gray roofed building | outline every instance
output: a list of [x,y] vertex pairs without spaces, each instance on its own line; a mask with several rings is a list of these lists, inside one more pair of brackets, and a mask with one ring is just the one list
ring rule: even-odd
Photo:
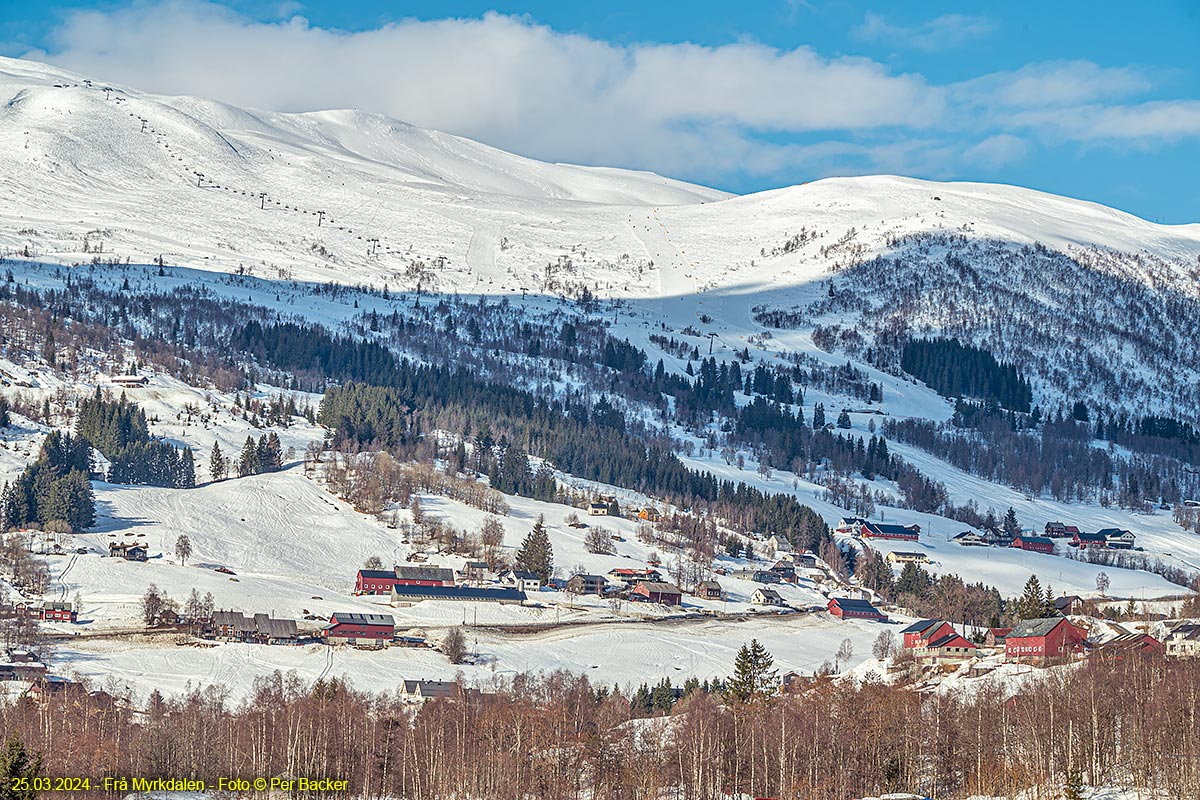
[[[394,585],[391,591],[391,604],[396,605],[424,600],[439,600],[495,602],[503,604],[521,604],[528,598],[523,590],[512,587],[429,586],[423,585]],[[338,620],[347,621],[339,613]],[[390,625],[391,616],[387,617]]]
[[1056,626],[1063,621],[1063,617],[1048,617],[1020,621],[1013,627],[1007,636],[1008,639],[1043,636],[1050,632]]
[[275,619],[264,613],[257,613],[251,618],[237,611],[217,610],[213,612],[209,630],[212,635],[229,640],[268,643],[293,642],[299,640],[299,632],[297,622],[291,619]]
[[398,581],[430,583],[439,583],[443,585],[454,585],[455,579],[453,570],[446,568],[434,566],[420,566],[399,565],[395,566],[395,577]]

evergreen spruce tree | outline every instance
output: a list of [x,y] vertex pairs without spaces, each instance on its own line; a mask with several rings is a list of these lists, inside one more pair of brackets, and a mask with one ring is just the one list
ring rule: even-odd
[[541,581],[547,582],[553,570],[553,550],[544,524],[544,515],[539,515],[534,527],[524,540],[516,556],[516,563],[520,569],[537,575]]
[[822,429],[826,424],[826,420],[825,409],[823,403],[817,403],[814,409],[812,426],[814,430]]
[[227,476],[229,467],[228,462],[226,458],[221,450],[218,442],[214,442],[210,457],[209,465],[210,479],[215,482],[222,480]]
[[282,449],[280,440],[277,434],[273,431],[260,438],[258,445],[258,472],[272,472],[282,470]]
[[1023,620],[1040,618],[1045,616],[1045,597],[1039,580],[1036,575],[1031,575],[1024,587],[1023,593],[1016,606],[1016,612],[1018,617]]
[[[838,428],[844,429],[848,429],[852,427],[852,421],[847,411],[844,408],[839,415],[836,423]],[[861,444],[861,439],[859,441]]]
[[[35,778],[41,777],[42,755],[31,757],[16,734],[11,734],[0,754],[0,800],[32,800],[37,797],[37,792],[33,787]],[[15,789],[15,783],[17,778],[24,779],[22,789]]]
[[258,445],[251,436],[248,435],[241,454],[238,465],[238,473],[240,477],[258,474],[260,472],[259,453]]
[[192,449],[184,446],[181,453],[179,463],[179,472],[176,484],[176,488],[194,488],[196,484],[194,459]]
[[773,657],[755,638],[747,645],[743,645],[735,658],[734,673],[726,683],[726,694],[733,700],[740,703],[748,703],[769,698],[775,694],[778,684],[777,671],[773,669]]
[[1005,514],[1002,525],[1003,530],[1006,536],[1013,538],[1017,536],[1022,532],[1014,509],[1010,507]]

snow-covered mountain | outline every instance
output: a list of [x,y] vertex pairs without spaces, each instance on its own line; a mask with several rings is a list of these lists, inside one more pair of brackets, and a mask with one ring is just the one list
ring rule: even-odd
[[[215,271],[459,293],[573,295],[583,292],[629,299],[643,318],[664,317],[676,328],[699,323],[734,347],[770,328],[780,348],[804,349],[813,330],[855,359],[872,349],[883,329],[952,334],[981,345],[1026,369],[1043,401],[1055,405],[1081,398],[1097,406],[1127,400],[1163,414],[1178,414],[1200,401],[1200,356],[1184,345],[1199,336],[1200,224],[1164,227],[1103,206],[1011,186],[931,182],[891,176],[837,178],[739,197],[641,172],[544,163],[377,115],[348,110],[287,114],[247,110],[205,99],[157,96],[109,85],[26,60],[0,59],[0,165],[6,200],[0,207],[0,248],[50,261],[157,260]],[[1163,382],[1154,372],[1164,361],[1180,367]]]
[[[1044,408],[1085,400],[1091,406],[1194,418],[1200,392],[1200,225],[1162,226],[1102,206],[1011,186],[931,182],[892,176],[832,179],[740,197],[642,172],[544,163],[380,116],[348,110],[293,114],[246,110],[210,100],[150,95],[25,61],[0,58],[0,255],[15,257],[13,282],[70,297],[75,272],[56,265],[98,265],[90,276],[100,289],[133,293],[182,288],[371,337],[366,321],[422,305],[396,292],[416,289],[442,296],[510,296],[515,312],[557,326],[583,318],[681,376],[704,348],[723,361],[805,372],[803,411],[848,409],[845,436],[867,440],[887,418],[943,421],[954,411],[949,401],[895,369],[887,350],[906,334],[943,333],[974,342],[1023,369]],[[79,538],[91,550],[54,566],[52,592],[84,592],[89,616],[115,629],[137,618],[136,602],[149,583],[212,590],[220,602],[293,614],[376,609],[379,604],[345,596],[354,570],[370,556],[403,558],[410,550],[383,521],[330,500],[325,489],[296,466],[270,478],[247,478],[184,490],[98,485],[102,518]],[[1200,564],[1200,546],[1170,517],[1033,494],[967,473],[910,443],[893,441],[893,450],[945,487],[952,503],[1015,511],[1026,526],[1064,518],[1085,527],[1135,526],[1146,551],[1190,572]],[[1062,590],[1088,592],[1105,566],[1006,548],[964,548],[949,540],[965,523],[889,503],[900,496],[896,484],[855,473],[889,521],[923,525],[922,547],[933,571],[986,580],[1011,596],[1036,571]],[[657,630],[618,648],[606,638],[584,648],[577,632],[548,635],[532,649],[497,636],[487,646],[521,669],[556,663],[634,680],[652,669],[706,677],[720,673],[744,632],[722,627],[703,630],[708,651],[639,656]],[[722,427],[683,429],[642,398],[614,398],[674,436],[689,468],[807,503],[829,523],[847,513],[812,472],[767,465],[760,451],[721,446]],[[217,444],[231,453],[257,429],[236,394],[158,374],[137,396],[161,436],[204,455]],[[653,546],[638,540],[635,520],[612,521],[621,546],[613,555],[592,554],[560,505],[513,498],[506,543],[513,550],[544,513],[564,569],[597,570],[650,563]],[[149,648],[78,657],[80,673],[148,682],[143,662],[152,649],[160,670],[247,685],[255,671],[227,661],[247,652],[226,648],[197,669],[182,648]],[[876,631],[868,625],[803,621],[798,636],[767,619],[754,627],[791,668],[815,669],[847,635],[864,658]],[[46,399],[87,396],[104,380],[60,370],[37,348],[0,365],[6,383],[30,394],[19,408],[36,411]],[[0,452],[0,478],[20,475],[50,427],[25,416],[18,436]],[[499,609],[494,624],[537,624],[609,613],[598,599],[591,607]],[[1113,594],[1155,596],[1177,591],[1161,574],[1111,567]],[[111,539],[136,533],[164,557],[142,566],[101,557]],[[537,381],[589,390],[604,384],[582,366],[543,362]],[[403,612],[405,625],[442,627],[463,619],[459,606],[430,605]],[[431,512],[461,529],[478,529],[484,515],[462,503],[430,499]],[[279,662],[314,678],[333,668],[323,651],[311,648]],[[284,431],[284,444],[299,454],[326,434],[309,419]],[[829,376],[847,363],[882,395],[870,403]],[[172,563],[170,550],[180,530],[193,535],[195,564]],[[96,374],[120,369],[127,353],[84,353]],[[724,604],[747,608],[754,585],[730,578]],[[321,291],[329,282],[389,288],[390,294]],[[795,605],[822,604],[816,586],[785,590]],[[416,674],[442,676],[445,664],[431,656],[417,662]],[[350,671],[374,682],[379,665],[363,657]],[[619,304],[561,303],[586,292]],[[580,492],[619,492],[629,487],[580,484]],[[523,363],[538,357],[518,348],[502,356]],[[280,390],[265,383],[255,388],[261,400]],[[730,569],[748,564],[720,556]]]

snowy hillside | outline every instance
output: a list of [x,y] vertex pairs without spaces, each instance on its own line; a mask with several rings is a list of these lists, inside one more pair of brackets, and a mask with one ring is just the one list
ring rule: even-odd
[[[96,524],[56,541],[45,599],[79,599],[84,626],[55,626],[64,668],[144,694],[151,688],[222,682],[244,695],[256,674],[290,668],[306,679],[338,673],[375,688],[413,677],[448,678],[449,662],[433,651],[372,653],[240,645],[193,651],[141,630],[139,601],[152,583],[181,601],[194,589],[222,606],[300,618],[316,627],[335,610],[394,613],[399,627],[438,638],[468,621],[480,655],[467,676],[562,667],[610,682],[718,677],[751,635],[768,644],[780,668],[813,672],[847,639],[861,664],[881,627],[812,611],[852,583],[810,574],[779,590],[787,615],[752,600],[758,585],[733,573],[774,562],[752,514],[715,524],[703,567],[721,576],[722,601],[687,597],[684,610],[545,591],[524,606],[433,601],[392,609],[383,598],[351,597],[355,572],[369,560],[405,564],[412,555],[461,568],[463,553],[420,548],[401,532],[414,518],[406,503],[383,502],[365,514],[329,479],[343,453],[308,454],[332,444],[339,425],[314,415],[325,391],[364,377],[302,360],[338,336],[378,348],[342,362],[367,373],[385,351],[424,365],[457,367],[545,401],[576,404],[554,420],[573,425],[603,401],[640,460],[649,441],[666,450],[692,482],[669,509],[686,515],[704,478],[806,506],[831,527],[861,501],[876,519],[923,526],[920,544],[875,545],[878,552],[917,551],[932,576],[956,575],[1015,597],[1032,573],[1060,591],[1096,596],[1101,575],[1113,597],[1173,604],[1183,589],[1164,574],[1200,571],[1200,538],[1185,532],[1165,497],[1193,472],[1169,464],[1158,495],[1114,505],[1111,480],[1044,492],[978,476],[889,432],[889,478],[862,453],[898,421],[941,426],[954,416],[954,401],[897,368],[897,343],[910,336],[957,336],[1017,365],[1028,377],[1035,406],[1055,413],[1078,401],[1093,410],[1194,420],[1200,389],[1200,225],[1160,226],[1102,206],[1010,186],[931,182],[891,176],[840,178],[739,197],[646,173],[540,162],[354,109],[290,114],[241,109],[211,100],[150,95],[26,61],[0,59],[0,251],[7,272],[3,286],[12,330],[0,373],[14,416],[0,443],[0,474],[16,481],[52,430],[69,431],[80,401],[149,353],[148,382],[128,392],[150,419],[151,435],[197,453],[198,486],[163,488],[95,482]],[[508,492],[501,552],[508,561],[543,515],[560,577],[656,564],[656,548],[637,519],[606,519],[614,552],[593,552],[564,504]],[[1027,529],[1054,520],[1137,531],[1140,564],[1091,563],[1021,550],[959,546],[949,538],[1010,507]],[[406,451],[458,479],[443,439],[475,453],[522,432],[480,407],[449,410]],[[269,428],[288,451],[282,470],[212,482],[206,457],[215,445],[232,455]],[[611,493],[627,508],[672,502],[652,494],[643,473],[623,486],[551,465],[555,481],[581,499]],[[414,491],[429,516],[470,538],[490,514],[436,492]],[[793,416],[762,437],[739,413],[767,398]],[[309,411],[270,421],[248,411],[286,393]],[[113,541],[139,541],[151,552],[146,564],[108,557]],[[696,399],[708,356],[732,384]],[[1128,453],[1085,428],[1079,446],[1118,460]],[[913,475],[945,490],[939,503],[911,503]],[[264,327],[292,325],[280,338],[296,349],[268,352]],[[785,385],[783,395],[753,387],[755,373]],[[194,548],[186,564],[173,551],[182,532]],[[731,541],[754,543],[754,559],[727,549]],[[858,553],[861,544],[842,536],[824,543]],[[462,471],[464,482],[492,480],[483,468]],[[552,438],[549,426],[525,437],[532,446]],[[44,549],[53,537],[20,534]],[[58,324],[60,350],[44,338]]]

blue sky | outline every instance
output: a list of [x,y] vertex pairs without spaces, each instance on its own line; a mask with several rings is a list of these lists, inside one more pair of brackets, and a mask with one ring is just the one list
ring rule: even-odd
[[0,54],[45,60],[96,77],[156,92],[206,95],[241,105],[292,111],[352,106],[458,134],[541,159],[648,169],[742,193],[834,175],[891,172],[935,179],[1007,182],[1093,200],[1167,223],[1200,221],[1200,8],[1194,0],[1127,2],[851,2],[847,0],[802,0],[609,2],[346,2],[157,0],[38,3],[0,0]]

